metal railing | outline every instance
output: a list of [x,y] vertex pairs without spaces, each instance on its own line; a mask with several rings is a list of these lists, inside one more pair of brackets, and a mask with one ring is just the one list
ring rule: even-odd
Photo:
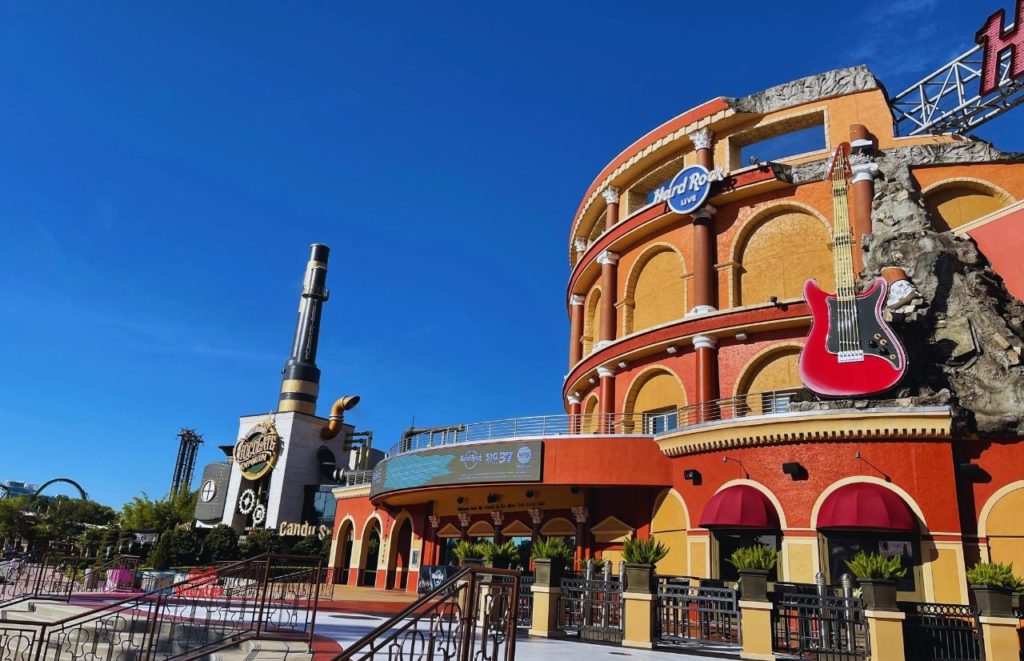
[[6,560],[0,561],[0,607],[7,606],[28,599],[52,599],[67,600],[75,586],[75,575],[81,559],[77,557],[48,549],[37,549],[25,554]]
[[906,615],[903,625],[906,659],[919,659],[923,661],[981,661],[984,657],[982,648],[979,613],[973,606],[957,604],[901,602],[899,607]]
[[356,471],[347,471],[344,473],[339,481],[341,486],[351,486],[368,485],[372,483],[373,470],[358,470]]
[[658,576],[655,605],[654,644],[660,647],[703,647],[725,649],[738,649],[741,644],[739,597],[738,590],[726,587],[701,586],[699,578]]
[[463,568],[432,591],[345,649],[334,661],[385,659],[442,659],[448,661],[465,661],[485,659],[492,661],[514,661],[517,631],[517,613],[520,575],[518,571],[473,566]]
[[836,596],[831,588],[824,586],[783,586],[777,584],[773,596],[772,624],[773,636],[773,648],[777,655],[799,658],[828,659],[835,661],[864,661],[870,656],[868,629],[864,613],[865,608],[863,600],[852,596],[852,587],[845,584],[841,596]]
[[674,431],[711,422],[716,422],[753,416],[787,413],[795,395],[800,391],[796,389],[781,390],[747,394],[713,400],[699,404],[685,406],[678,409],[675,420],[669,419],[661,433]]
[[596,578],[591,578],[593,566],[589,564],[583,578],[562,578],[557,603],[558,626],[567,634],[586,641],[621,643],[624,631],[624,620],[623,581],[621,576],[612,576],[610,563],[606,564],[604,574]]
[[[50,622],[21,619],[9,611],[0,623],[0,658],[33,661],[65,659],[96,659],[129,658],[146,661],[199,658],[250,639],[263,638],[298,638],[312,645],[320,584],[323,574],[322,560],[297,556],[261,555],[247,560],[197,571],[184,580],[162,588],[98,606],[93,609]],[[274,568],[282,563],[292,569],[272,578]],[[294,569],[295,563],[307,563],[309,567]]]
[[535,576],[529,575],[524,575],[520,577],[518,597],[517,625],[520,627],[530,627],[532,624],[532,615],[533,595],[532,588],[535,583]]

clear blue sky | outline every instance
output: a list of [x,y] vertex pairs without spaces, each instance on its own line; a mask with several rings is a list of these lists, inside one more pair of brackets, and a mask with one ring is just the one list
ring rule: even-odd
[[[568,227],[579,199],[599,169],[635,137],[714,95],[740,95],[830,68],[867,62],[894,92],[968,48],[987,14],[1011,1],[868,0],[862,3],[752,2],[714,3],[644,2],[327,2],[5,3],[0,12],[0,359],[4,372],[0,414],[0,479],[76,478],[98,500],[115,506],[142,490],[158,496],[168,489],[179,426],[195,426],[207,439],[199,465],[221,456],[215,445],[234,443],[238,415],[272,410],[289,347],[308,243],[325,242],[333,248],[319,363],[323,371],[321,413],[338,394],[359,393],[364,400],[348,419],[375,432],[378,447],[389,447],[409,423],[440,424],[561,411],[560,387],[567,360],[567,324],[564,302]],[[1024,108],[978,132],[1005,149],[1023,149]]]

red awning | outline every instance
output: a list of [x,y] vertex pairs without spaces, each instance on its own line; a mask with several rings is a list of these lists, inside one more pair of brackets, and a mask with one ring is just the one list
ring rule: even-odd
[[817,523],[817,529],[853,529],[911,531],[915,528],[914,516],[902,498],[891,490],[873,483],[855,483],[840,488],[826,498],[819,511]]
[[704,508],[700,522],[700,527],[715,528],[779,529],[778,515],[774,506],[761,491],[746,485],[736,485],[725,489],[715,494]]

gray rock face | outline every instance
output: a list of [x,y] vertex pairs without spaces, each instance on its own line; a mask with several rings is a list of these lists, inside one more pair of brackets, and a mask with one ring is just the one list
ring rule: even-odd
[[728,100],[736,111],[764,114],[818,100],[880,88],[878,81],[865,65],[855,67],[839,69],[811,76],[770,88],[758,93]]

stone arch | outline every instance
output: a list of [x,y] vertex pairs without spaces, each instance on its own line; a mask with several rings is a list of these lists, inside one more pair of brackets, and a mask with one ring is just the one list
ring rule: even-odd
[[584,434],[593,434],[597,433],[600,427],[598,423],[599,403],[597,394],[591,394],[585,399],[582,407],[583,417],[580,431]]
[[761,394],[778,391],[794,390],[803,387],[798,367],[799,357],[804,345],[794,342],[786,342],[773,345],[759,352],[746,363],[740,371],[734,387],[734,395],[737,399],[736,406],[737,413],[755,415],[781,411],[782,400],[767,399]]
[[655,365],[642,370],[633,380],[628,389],[624,404],[623,410],[626,415],[623,423],[624,431],[628,433],[643,423],[643,414],[655,411],[667,410],[673,408],[678,409],[686,406],[687,400],[685,389],[679,377],[671,370],[663,366]]
[[584,357],[592,353],[599,337],[601,322],[601,298],[602,294],[600,286],[594,286],[587,295],[584,302],[584,326],[582,338],[582,354]]
[[831,238],[832,227],[817,211],[805,205],[788,202],[766,207],[751,216],[741,227],[734,240],[731,254],[736,267],[733,296],[735,304],[746,306],[767,303],[772,295],[783,300],[801,298],[805,280],[816,277],[820,286],[828,292],[834,289],[833,245]]
[[1013,204],[1015,200],[1007,191],[989,182],[974,178],[953,178],[937,182],[922,191],[923,202],[930,215],[933,228],[937,231],[950,231]]
[[985,503],[979,516],[978,529],[979,537],[987,540],[988,553],[990,562],[1007,563],[1012,562],[1017,571],[1024,567],[1024,519],[1019,515],[1024,504],[1024,479],[1006,485],[995,492]]
[[651,534],[667,546],[669,552],[656,566],[657,573],[665,575],[689,575],[688,552],[688,537],[687,533],[690,523],[687,507],[681,495],[672,487],[662,492],[656,500],[652,510],[651,527]]
[[647,247],[637,258],[627,275],[623,304],[623,336],[638,331],[682,318],[686,312],[685,262],[683,257],[672,244],[661,242]]

